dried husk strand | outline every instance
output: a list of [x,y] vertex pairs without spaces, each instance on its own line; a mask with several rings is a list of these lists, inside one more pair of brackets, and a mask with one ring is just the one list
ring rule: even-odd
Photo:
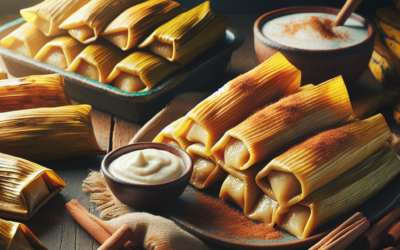
[[4,70],[4,69],[0,67],[0,80],[8,79],[8,75],[7,74]]
[[[287,207],[296,204],[305,198],[314,191],[328,183],[343,173],[349,170],[365,159],[383,145],[391,135],[390,130],[383,116],[379,114],[368,119],[360,121],[356,121],[344,126],[321,133],[301,143],[274,159],[263,169],[257,175],[256,180],[259,187],[270,197],[278,201],[281,207]],[[271,184],[271,180],[276,183],[275,190]],[[268,176],[273,171],[274,175]]]
[[107,152],[100,148],[96,140],[89,114],[91,109],[91,105],[70,105],[68,106],[49,108],[41,108],[0,113],[0,152],[12,155],[34,161],[41,161],[65,158],[88,155],[104,154]]
[[54,74],[52,75],[37,75],[14,79],[9,79],[0,81],[0,112],[4,112],[27,109],[46,107],[56,107],[60,106],[71,105],[70,100],[66,92],[64,82],[64,78],[62,75]]
[[174,146],[177,146],[185,150],[191,145],[194,143],[187,141],[182,141],[181,145],[175,138],[173,134],[173,132],[180,124],[185,118],[186,117],[182,117],[167,126],[154,138],[153,142],[160,143],[170,144]]
[[20,10],[20,15],[28,22],[35,24],[37,28],[43,32],[47,36],[54,36],[66,33],[68,32],[65,30],[59,29],[59,26],[63,21],[91,0],[48,0],[40,3],[34,6]]
[[105,28],[101,35],[121,49],[125,51],[138,46],[139,43],[155,29],[162,24],[182,13],[185,9],[177,2],[168,0],[153,0],[143,2],[128,9],[121,14]]

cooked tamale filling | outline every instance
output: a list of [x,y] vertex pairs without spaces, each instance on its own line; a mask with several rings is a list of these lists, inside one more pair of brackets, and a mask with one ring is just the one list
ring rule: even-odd
[[44,34],[48,34],[48,33],[50,29],[50,22],[38,16],[37,15],[34,22],[33,22],[39,30],[43,32]]
[[76,71],[76,73],[93,80],[98,81],[99,81],[99,73],[98,69],[94,66],[90,64],[83,60],[82,59]]
[[150,44],[150,49],[153,53],[158,55],[164,58],[168,59],[172,59],[173,51],[173,45],[164,43],[161,42],[156,39]]
[[310,208],[302,205],[296,204],[289,208],[289,211],[283,215],[281,222],[280,228],[281,228],[299,238],[302,238],[303,232],[306,226],[311,214],[311,212]]
[[228,167],[233,167],[237,169],[239,169],[249,161],[250,155],[250,154],[245,144],[241,141],[234,138],[230,138],[225,148],[224,155],[225,165]]
[[43,61],[48,64],[53,65],[59,68],[63,69],[67,69],[68,67],[67,59],[66,58],[64,53],[62,49],[57,47],[52,47],[48,52],[44,58]]
[[82,26],[75,28],[71,29],[68,31],[71,36],[75,38],[79,41],[85,41],[96,36],[93,29],[86,25],[82,25]]
[[274,211],[278,203],[263,193],[259,198],[254,209],[251,214],[247,215],[248,218],[257,221],[262,222],[266,224],[270,224],[272,222]]
[[133,75],[125,72],[121,72],[116,78],[113,82],[113,86],[114,86],[124,91],[129,92],[137,92],[146,88],[146,86],[140,78],[139,76]]
[[223,183],[221,187],[220,193],[219,197],[230,201],[236,204],[243,209],[244,209],[244,200],[245,184],[242,180],[230,174],[228,176]]
[[187,140],[193,142],[199,142],[205,145],[206,144],[207,136],[208,136],[207,132],[201,125],[196,122],[193,121],[191,126],[186,137]]
[[193,161],[193,173],[191,178],[190,183],[197,188],[201,188],[202,186],[210,175],[214,170],[216,168],[216,164],[210,159],[205,158],[201,156],[196,155]]
[[127,47],[128,39],[128,30],[124,30],[126,31],[117,32],[112,34],[107,35],[103,35],[105,38],[115,45],[120,48],[125,48]]
[[42,176],[39,177],[33,181],[26,187],[22,191],[26,202],[29,209],[31,211],[35,208],[37,204],[43,200],[50,192],[46,185],[46,184]]
[[15,40],[13,44],[9,47],[9,49],[15,52],[29,57],[29,53],[27,48],[23,42],[16,40]]
[[286,172],[273,170],[269,173],[268,178],[271,187],[274,192],[275,197],[279,203],[284,203],[294,197],[300,194],[301,194],[302,189],[301,188],[301,184],[293,173]]

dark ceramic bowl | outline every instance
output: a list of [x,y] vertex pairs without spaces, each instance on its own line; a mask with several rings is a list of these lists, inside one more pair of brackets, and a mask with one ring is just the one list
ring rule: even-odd
[[302,72],[302,85],[311,83],[318,84],[337,76],[342,75],[346,84],[350,84],[355,82],[361,76],[368,66],[373,51],[374,43],[375,31],[374,27],[367,19],[360,15],[352,13],[349,18],[356,20],[368,28],[367,38],[361,43],[351,46],[343,48],[328,50],[313,50],[299,49],[282,45],[271,40],[262,34],[262,28],[266,22],[281,16],[297,13],[311,13],[315,12],[320,13],[324,13],[337,15],[340,10],[335,8],[316,6],[299,6],[285,8],[266,13],[257,19],[254,25],[254,43],[256,55],[261,63],[279,51],[295,66]]
[[[158,143],[145,142],[128,145],[115,150],[106,155],[101,164],[101,170],[110,189],[115,196],[123,203],[133,208],[143,210],[151,210],[160,208],[168,204],[181,195],[189,183],[193,170],[193,163],[191,157],[183,150],[177,147],[170,145]],[[113,160],[122,155],[137,150],[148,149],[150,148],[167,151],[179,157],[182,161],[186,169],[185,169],[183,174],[177,178],[167,182],[156,184],[135,184],[124,181],[114,176],[109,172],[108,167]]]

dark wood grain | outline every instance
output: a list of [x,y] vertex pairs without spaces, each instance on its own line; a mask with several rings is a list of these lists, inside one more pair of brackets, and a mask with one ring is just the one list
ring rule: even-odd
[[112,149],[114,150],[120,147],[127,145],[131,139],[135,136],[138,131],[140,130],[141,126],[137,124],[132,123],[117,117],[114,117],[114,127],[112,139]]

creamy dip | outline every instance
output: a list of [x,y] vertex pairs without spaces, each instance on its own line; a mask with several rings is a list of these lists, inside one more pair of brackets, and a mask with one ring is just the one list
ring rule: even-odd
[[335,20],[336,16],[337,15],[321,13],[297,13],[276,18],[266,22],[262,28],[262,32],[264,36],[277,43],[287,46],[300,49],[321,50],[325,50],[342,48],[352,46],[360,43],[366,39],[368,34],[366,26],[355,20],[348,18],[344,25],[345,26],[331,27],[330,23]]
[[109,166],[109,170],[111,174],[120,179],[128,182],[142,184],[153,184],[166,182],[174,179],[182,175],[184,168],[183,163],[180,158],[166,151],[154,149],[144,149],[146,150],[135,151],[125,154],[112,161]]

